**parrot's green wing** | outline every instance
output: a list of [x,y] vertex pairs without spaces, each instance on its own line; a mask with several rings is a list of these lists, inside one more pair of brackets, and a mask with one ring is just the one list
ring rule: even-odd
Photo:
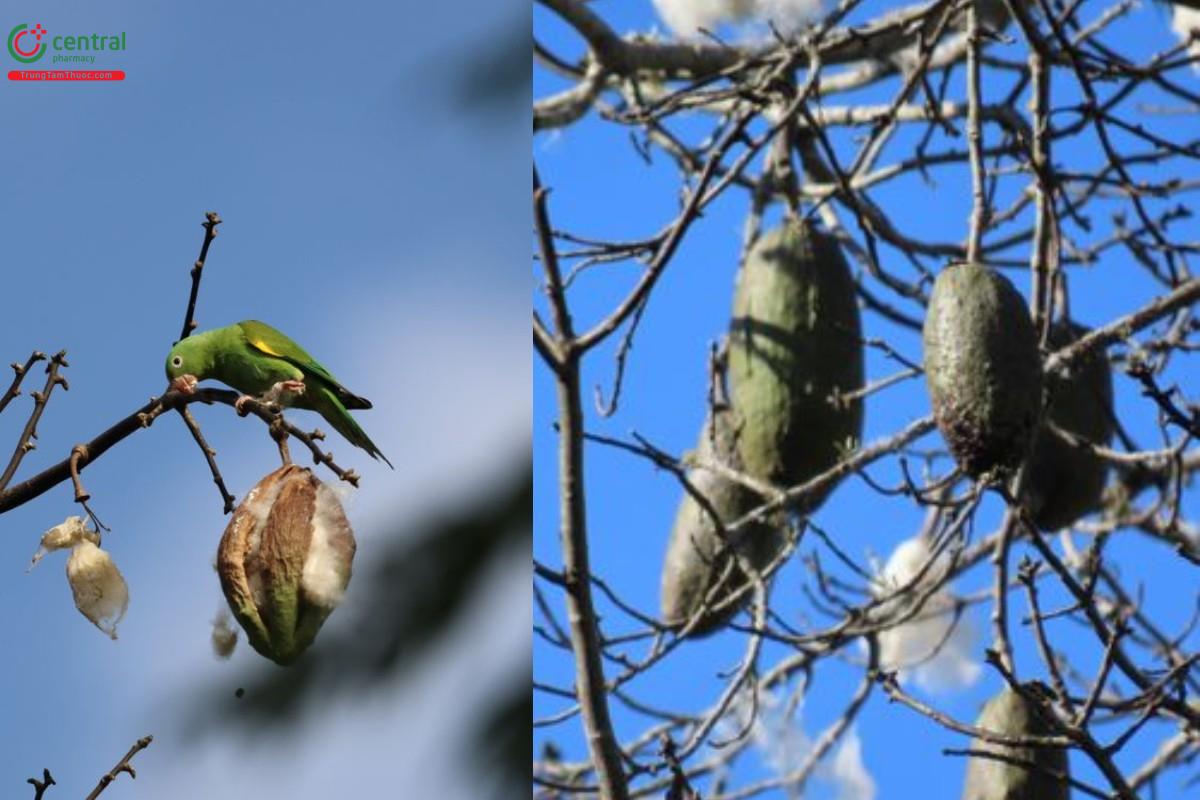
[[248,345],[258,352],[284,360],[302,370],[306,375],[313,374],[327,385],[347,409],[370,409],[373,405],[366,399],[354,394],[341,385],[328,370],[299,345],[283,333],[264,323],[256,320],[247,320],[236,324],[243,334]]

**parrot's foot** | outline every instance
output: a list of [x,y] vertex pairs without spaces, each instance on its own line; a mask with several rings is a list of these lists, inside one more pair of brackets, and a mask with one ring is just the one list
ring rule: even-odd
[[235,400],[234,405],[235,410],[239,416],[246,416],[249,412],[249,410],[245,408],[245,404],[252,401],[257,402],[257,399],[250,395],[241,395]]
[[187,395],[195,394],[198,381],[195,376],[188,374],[184,374],[173,380],[169,385],[169,389]]
[[282,406],[286,406],[291,396],[296,396],[304,394],[306,387],[302,380],[288,380],[275,383],[263,396],[262,399],[267,402],[276,403]]

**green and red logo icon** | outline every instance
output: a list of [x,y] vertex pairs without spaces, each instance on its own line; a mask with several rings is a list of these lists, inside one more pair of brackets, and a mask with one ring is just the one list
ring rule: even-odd
[[12,29],[7,40],[8,51],[15,60],[22,63],[31,63],[40,59],[45,53],[48,48],[47,42],[42,41],[48,31],[38,22],[32,29],[26,24],[19,24]]

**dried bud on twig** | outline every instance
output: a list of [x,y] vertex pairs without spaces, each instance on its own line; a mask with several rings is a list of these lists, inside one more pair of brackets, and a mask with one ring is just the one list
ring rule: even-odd
[[108,553],[99,547],[99,535],[94,531],[87,529],[82,517],[72,516],[45,533],[30,566],[31,570],[49,551],[71,548],[72,552],[67,562],[66,570],[76,606],[83,615],[113,639],[117,638],[116,627],[124,616],[128,606],[128,588],[120,572]]
[[324,621],[340,601],[351,576],[351,565],[356,546],[352,531],[336,494],[306,469],[289,464],[266,476],[248,495],[234,513],[218,548],[217,567],[225,597],[255,650],[279,664],[291,663],[311,644]]

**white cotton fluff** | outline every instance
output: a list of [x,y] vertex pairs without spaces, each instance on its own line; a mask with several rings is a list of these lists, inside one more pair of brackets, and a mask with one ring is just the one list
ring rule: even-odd
[[669,27],[682,38],[695,38],[701,36],[700,29],[712,31],[727,22],[740,21],[749,15],[753,9],[756,0],[653,0],[659,14]]
[[[898,672],[901,682],[911,681],[929,692],[951,691],[971,686],[981,674],[981,666],[975,656],[977,632],[965,614],[955,617],[953,595],[943,586],[927,598],[920,610],[909,620],[879,634],[880,665],[883,670]],[[922,535],[901,542],[880,573],[873,590],[877,597],[883,597],[910,583],[931,558],[929,543]],[[949,565],[944,551],[926,571],[918,585],[905,592],[905,596],[885,603],[881,610],[886,614],[904,614],[910,603],[923,596],[928,587],[943,578]]]
[[756,714],[751,729],[751,737],[767,765],[778,775],[786,775],[805,759],[812,749],[814,743],[803,728],[802,706],[789,713],[786,702],[780,695],[772,692],[761,692],[756,712],[748,691],[739,694],[737,707],[739,727],[744,727],[752,714]]
[[[727,739],[739,736],[749,727],[749,736],[768,768],[779,777],[790,775],[811,756],[816,743],[804,728],[802,697],[793,702],[780,692],[760,691],[756,703],[751,696],[751,690],[743,690],[736,695],[727,713],[718,724],[717,737]],[[821,796],[831,796],[839,800],[874,800],[876,792],[875,783],[862,760],[862,745],[855,728],[851,727],[843,735],[837,749],[826,754],[813,773],[813,778],[831,790],[817,793]]]
[[332,484],[321,483],[325,488],[333,494],[341,505],[343,510],[354,507],[359,494],[357,488],[353,485],[346,482],[339,481]]
[[817,18],[824,9],[824,0],[752,0],[757,7],[752,15],[765,26],[769,23],[783,33],[788,34],[796,32]]
[[72,550],[66,566],[66,572],[77,609],[98,628],[113,639],[117,638],[117,626],[127,611],[129,599],[128,589],[123,577],[108,553],[98,547],[99,537],[97,533],[86,528],[83,518],[73,515],[44,533],[29,569],[33,568],[48,552],[68,548]]
[[349,581],[349,564],[344,555],[344,539],[347,535],[345,516],[335,491],[322,482],[317,485],[312,528],[312,538],[302,572],[301,586],[307,599],[315,605],[332,610],[340,603]]
[[73,549],[67,563],[67,574],[76,605],[80,612],[113,639],[117,638],[116,627],[127,611],[129,598],[127,586],[120,572],[107,552],[101,549],[88,539],[82,539]]
[[836,800],[874,800],[876,793],[876,784],[867,770],[862,758],[862,742],[855,729],[851,728],[845,735],[830,767],[830,775],[838,790]]
[[47,553],[57,550],[69,548],[86,538],[90,538],[94,543],[98,543],[98,538],[95,532],[87,530],[83,518],[76,516],[70,516],[62,523],[46,531],[41,538],[39,547],[33,557],[27,572],[33,568]]
[[764,39],[770,35],[770,24],[784,33],[793,33],[816,18],[822,9],[822,0],[653,0],[659,15],[681,39],[704,39],[702,29],[716,34],[723,26],[732,26],[739,38],[750,39]]
[[264,488],[262,482],[254,487],[247,495],[243,502],[243,507],[250,513],[254,520],[248,536],[247,547],[247,552],[257,552],[260,546],[262,530],[265,526],[271,510],[283,488],[284,482],[277,480],[271,482]]
[[[1182,41],[1187,41],[1191,36],[1191,31],[1200,31],[1200,11],[1177,3],[1172,5],[1172,28]],[[1200,35],[1198,35],[1197,40],[1191,43],[1188,49],[1189,55],[1193,57],[1200,57]],[[1200,71],[1200,61],[1192,64],[1194,70]]]
[[[315,489],[314,509],[311,524],[311,538],[301,575],[301,588],[306,599],[313,604],[329,610],[336,608],[341,600],[349,580],[349,566],[344,553],[347,535],[347,524],[340,498],[343,492],[314,479]],[[260,481],[249,493],[242,504],[254,520],[247,537],[247,553],[257,553],[261,545],[262,533],[272,510],[287,480]],[[262,576],[257,570],[247,570],[247,579],[249,587],[257,605],[261,607],[265,600],[265,589]]]
[[233,623],[232,616],[223,602],[218,610],[216,615],[212,620],[211,643],[214,655],[218,659],[225,660],[230,658],[236,647],[238,640],[238,631]]

